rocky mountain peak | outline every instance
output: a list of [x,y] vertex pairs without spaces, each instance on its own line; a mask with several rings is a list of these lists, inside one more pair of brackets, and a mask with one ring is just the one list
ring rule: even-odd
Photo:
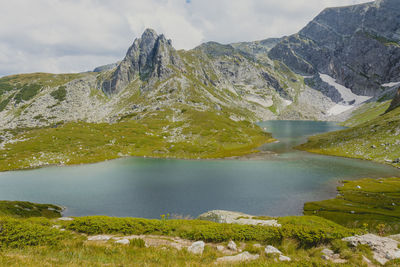
[[164,35],[159,35],[152,29],[146,29],[140,38],[135,39],[131,47],[129,48],[125,57],[117,67],[110,79],[106,79],[102,84],[101,87],[104,92],[108,94],[112,94],[117,93],[124,89],[129,83],[138,78],[142,80],[147,81],[154,77],[160,80],[162,80],[170,76],[173,71],[167,66],[172,65],[179,67],[180,60],[175,50],[172,46],[171,41],[166,39]]

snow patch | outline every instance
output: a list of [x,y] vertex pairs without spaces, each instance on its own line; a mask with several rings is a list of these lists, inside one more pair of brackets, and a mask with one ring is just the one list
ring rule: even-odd
[[248,95],[244,98],[248,101],[256,103],[264,107],[269,107],[273,105],[273,101],[271,100],[267,100],[255,95]]
[[336,80],[332,77],[328,75],[319,73],[321,80],[330,85],[334,87],[340,94],[343,100],[343,102],[335,105],[328,110],[328,115],[337,115],[342,113],[355,107],[372,98],[373,97],[367,96],[363,96],[354,94],[350,89],[336,82]]
[[350,102],[354,101],[354,105],[360,104],[372,98],[373,97],[367,96],[362,96],[354,94],[351,90],[351,89],[345,87],[345,86],[338,84],[334,78],[329,76],[330,75],[322,74],[320,72],[320,77],[323,81],[336,88],[341,95],[344,101],[349,102]]
[[327,111],[328,113],[328,115],[337,115],[342,113],[354,107],[354,105],[346,105],[336,104]]
[[387,83],[381,85],[384,87],[393,87],[399,85],[400,85],[400,82],[390,82],[392,83]]

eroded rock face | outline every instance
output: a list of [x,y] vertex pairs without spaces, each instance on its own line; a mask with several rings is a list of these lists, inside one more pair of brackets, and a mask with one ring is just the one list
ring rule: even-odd
[[400,1],[394,0],[383,0],[375,2],[345,7],[331,8],[326,9],[297,34],[285,38],[269,52],[271,58],[280,60],[299,73],[306,75],[313,75],[319,72],[328,74],[338,80],[342,84],[351,89],[355,94],[374,96],[380,93],[382,84],[388,82],[396,82],[400,74]]
[[384,265],[387,261],[400,258],[400,249],[398,248],[399,242],[393,239],[387,237],[383,237],[377,236],[373,234],[367,234],[362,236],[355,236],[343,238],[343,241],[348,241],[351,245],[356,246],[360,244],[364,245],[368,245],[372,250],[374,255],[374,259],[380,263]]
[[399,88],[397,93],[392,101],[390,106],[389,109],[385,112],[389,112],[400,106],[400,88]]
[[127,86],[131,82],[137,78],[146,81],[152,77],[160,80],[164,80],[171,75],[173,71],[169,67],[169,65],[180,66],[180,60],[175,50],[171,45],[171,41],[166,39],[164,35],[158,35],[153,29],[146,29],[140,38],[135,40],[132,46],[129,48],[125,57],[117,67],[111,78],[104,81],[101,86],[103,91],[108,94],[114,94],[119,92]]

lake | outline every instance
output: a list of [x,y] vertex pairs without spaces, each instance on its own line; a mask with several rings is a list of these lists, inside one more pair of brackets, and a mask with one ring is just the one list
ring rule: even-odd
[[9,200],[21,200],[42,203],[52,203],[65,206],[64,216],[106,215],[110,216],[131,217],[160,218],[160,214],[171,214],[188,215],[195,217],[204,212],[215,209],[238,211],[256,215],[282,216],[289,215],[301,215],[304,202],[333,198],[339,180],[348,179],[400,176],[400,170],[387,166],[366,161],[312,154],[294,150],[294,146],[306,141],[307,136],[319,133],[343,129],[331,122],[291,121],[267,121],[259,124],[281,142],[263,145],[262,150],[275,152],[265,157],[247,160],[191,160],[126,158],[93,164],[64,167],[50,167],[32,170],[7,172],[0,173],[0,199]]

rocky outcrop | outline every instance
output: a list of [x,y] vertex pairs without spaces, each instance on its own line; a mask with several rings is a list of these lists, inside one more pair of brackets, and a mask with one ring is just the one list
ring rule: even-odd
[[153,29],[146,29],[140,38],[135,40],[132,46],[129,48],[125,57],[114,72],[110,79],[103,80],[101,87],[104,92],[108,94],[114,94],[119,92],[129,85],[133,81],[138,78],[144,81],[148,81],[152,78],[159,80],[163,80],[169,77],[173,73],[173,69],[168,66],[172,65],[179,68],[180,64],[180,60],[174,48],[172,47],[171,40],[167,40],[164,35],[158,35]]
[[349,242],[352,246],[365,245],[369,246],[372,249],[375,260],[384,265],[387,261],[400,258],[400,250],[398,247],[400,243],[393,239],[387,237],[383,237],[377,236],[373,234],[365,234],[367,235],[347,237],[342,240]]
[[297,34],[285,38],[271,50],[269,54],[271,58],[281,60],[295,71],[304,75],[314,75],[319,72],[327,74],[333,77],[341,84],[349,88],[356,94],[374,96],[381,93],[381,83],[394,82],[400,77],[400,19],[400,0],[380,0],[375,2],[345,7],[326,9]]
[[278,227],[282,226],[277,222],[278,221],[273,219],[269,220],[264,220],[255,218],[255,216],[250,215],[238,212],[234,212],[221,210],[213,210],[199,215],[198,220],[204,220],[211,221],[219,223],[229,223],[247,225],[256,225],[267,226]]
[[395,109],[400,106],[400,87],[397,92],[397,93],[392,101],[390,106],[386,112],[389,112]]

